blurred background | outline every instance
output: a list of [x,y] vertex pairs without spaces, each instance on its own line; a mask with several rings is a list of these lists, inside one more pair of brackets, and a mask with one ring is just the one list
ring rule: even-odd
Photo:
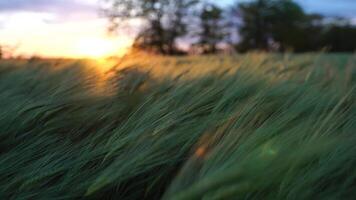
[[356,48],[356,1],[350,0],[228,0],[215,1],[199,0],[95,0],[1,0],[0,5],[0,57],[4,58],[15,57],[33,57],[98,58],[124,55],[129,49],[142,50],[156,53],[173,55],[196,54],[229,53],[254,51],[283,52],[305,52],[316,51],[339,52],[353,52]]

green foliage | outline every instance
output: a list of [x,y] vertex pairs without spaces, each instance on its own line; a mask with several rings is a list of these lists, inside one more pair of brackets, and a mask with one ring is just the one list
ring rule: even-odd
[[356,34],[356,27],[352,25],[347,24],[345,25],[332,24],[328,26],[327,26],[325,31],[324,32],[321,36],[321,43],[326,45],[325,46],[332,52],[352,52],[356,50],[356,38],[354,37]]
[[221,23],[223,23],[223,10],[215,5],[211,4],[206,4],[203,8],[200,14],[201,28],[201,29],[198,36],[199,36],[199,40],[196,45],[202,48],[202,53],[207,54],[213,53],[217,53],[218,48],[217,45],[223,40],[226,33],[224,33],[225,25]]
[[147,57],[142,56],[132,57],[121,65],[125,68],[108,77],[103,77],[90,63],[73,61],[1,61],[0,66],[0,199],[252,199],[352,199],[355,195],[356,167],[356,104],[356,79],[355,58],[349,55],[278,55],[248,54],[244,56],[224,57],[213,56],[184,58],[150,57],[152,62],[146,63]]
[[315,14],[307,14],[300,5],[291,0],[256,0],[250,2],[238,4],[233,8],[233,13],[241,18],[242,22],[241,27],[238,27],[242,39],[237,48],[239,51],[244,52],[255,49],[267,51],[272,50],[285,52],[286,51],[302,52],[311,51],[319,51],[326,48],[333,52],[353,52],[356,48],[356,41],[352,35],[355,35],[356,27],[344,22],[331,23],[326,21],[321,15]]
[[308,23],[306,20],[306,15],[300,6],[292,1],[288,0],[257,0],[252,2],[240,4],[237,5],[237,11],[241,16],[243,23],[240,32],[243,40],[240,46],[241,50],[251,49],[269,50],[271,45],[271,40],[283,46],[279,48],[283,49],[295,47],[303,37],[301,30],[303,30],[303,24]]

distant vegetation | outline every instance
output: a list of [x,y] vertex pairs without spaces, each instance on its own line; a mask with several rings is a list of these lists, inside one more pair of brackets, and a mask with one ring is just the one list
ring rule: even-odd
[[15,50],[18,48],[15,46],[4,45],[0,44],[0,60],[5,59],[11,58],[14,56]]
[[298,199],[353,199],[356,195],[356,134],[356,69],[354,56],[343,54],[307,54],[303,55],[249,54],[242,56],[166,57],[140,55],[127,56],[115,69],[104,73],[94,64],[84,61],[62,60],[0,61],[0,199],[155,199],[173,199],[178,200],[197,199],[269,199],[273,200]]
[[[203,0],[117,0],[106,0],[105,9],[111,24],[112,31],[122,28],[129,20],[141,19],[142,25],[134,44],[134,48],[164,54],[182,54],[191,51],[208,54],[227,49],[242,52],[254,50],[283,52],[287,51],[300,52],[319,51],[323,49],[333,52],[351,52],[356,50],[356,27],[346,19],[338,18],[316,14],[307,14],[302,7],[291,0],[255,0],[242,3],[237,1],[233,7],[222,8]],[[182,49],[179,44],[183,41],[190,44],[190,48]],[[235,39],[238,32],[240,39]]]

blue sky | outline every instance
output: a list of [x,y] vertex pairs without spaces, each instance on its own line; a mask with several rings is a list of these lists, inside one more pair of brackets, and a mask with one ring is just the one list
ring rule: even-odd
[[[349,18],[356,18],[356,0],[295,0],[295,2],[299,3],[307,12],[311,13],[319,13],[328,16],[341,16]],[[217,1],[212,0],[212,2],[219,2],[219,4],[224,5],[230,5],[234,3],[235,2],[248,2],[252,0],[215,0]]]
[[[106,34],[107,21],[104,17],[99,15],[98,0],[0,0],[0,44],[6,44],[12,46],[19,46],[18,53],[20,54],[54,56],[73,55],[84,56],[94,54],[104,53],[107,51],[114,51],[114,46],[121,46],[121,48],[128,46],[132,40],[132,35],[120,35],[113,37],[108,37]],[[328,16],[341,16],[349,18],[356,24],[356,0],[295,0],[308,12],[319,13]],[[86,52],[83,50],[91,48],[84,45],[89,41],[96,41],[91,43],[104,44],[101,50],[96,52]],[[233,4],[235,2],[244,2],[252,0],[210,0],[225,6]]]

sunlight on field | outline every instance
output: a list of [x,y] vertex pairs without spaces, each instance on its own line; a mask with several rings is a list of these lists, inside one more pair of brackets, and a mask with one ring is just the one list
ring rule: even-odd
[[103,57],[96,58],[92,60],[93,63],[100,72],[106,73],[111,70],[113,69],[113,67],[117,64],[117,60],[107,58]]

